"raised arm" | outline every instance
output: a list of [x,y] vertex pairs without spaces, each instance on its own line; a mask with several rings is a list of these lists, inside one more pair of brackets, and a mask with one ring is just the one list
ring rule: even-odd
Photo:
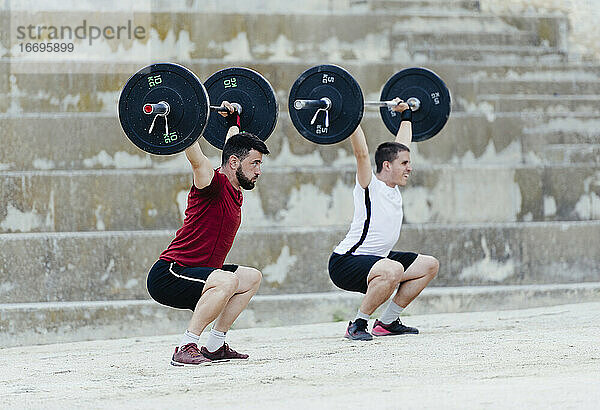
[[219,114],[225,117],[231,116],[228,119],[229,126],[228,131],[225,138],[225,144],[231,136],[236,134],[240,132],[238,125],[232,125],[235,124],[239,124],[239,118],[237,113],[235,113],[235,109],[231,103],[227,101],[223,101],[220,106],[228,108],[229,113],[219,112]]
[[[209,160],[202,151],[198,142],[196,142],[185,150],[185,153],[192,167],[194,178],[194,184],[199,190],[209,185],[214,175],[214,171]],[[231,126],[228,130],[225,141],[234,134],[239,133],[239,128],[236,126]],[[233,114],[234,108],[229,102],[223,101],[222,106],[227,107]],[[223,115],[227,117],[228,113],[221,113]]]
[[238,127],[236,126],[231,126],[228,130],[225,140],[225,142],[233,135],[238,134],[240,131]]
[[[396,135],[395,142],[401,143],[409,148],[412,141],[412,124],[410,120],[405,119],[401,121],[400,126]],[[407,103],[403,102],[393,107],[393,111],[399,112],[401,116],[405,116],[402,118],[409,118],[413,115]],[[404,110],[409,110],[408,112],[403,114]],[[401,101],[398,97],[397,101]]]
[[370,183],[372,176],[372,168],[366,139],[360,124],[355,131],[351,134],[350,138],[357,164],[357,178],[359,183],[362,188],[366,188]]
[[209,160],[202,151],[198,141],[197,141],[185,150],[186,156],[192,166],[194,183],[197,189],[201,189],[209,185],[214,175],[214,171]]

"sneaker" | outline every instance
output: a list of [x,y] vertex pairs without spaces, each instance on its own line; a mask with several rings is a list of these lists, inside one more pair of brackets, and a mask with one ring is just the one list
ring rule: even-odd
[[174,348],[176,349],[172,357],[171,364],[175,366],[206,365],[211,363],[211,360],[203,355],[200,351],[195,343],[190,343],[183,346]]
[[402,324],[399,318],[389,324],[385,324],[378,320],[375,320],[372,332],[373,335],[378,336],[400,335],[403,334],[417,334],[419,333],[418,329],[411,327],[406,326]]
[[372,340],[373,338],[371,334],[367,330],[367,321],[363,319],[356,319],[355,322],[349,322],[349,324],[344,337],[353,340]]
[[227,343],[220,347],[220,348],[213,352],[209,352],[206,347],[202,346],[200,352],[206,357],[213,361],[221,360],[236,359],[248,359],[249,355],[239,353],[229,347]]

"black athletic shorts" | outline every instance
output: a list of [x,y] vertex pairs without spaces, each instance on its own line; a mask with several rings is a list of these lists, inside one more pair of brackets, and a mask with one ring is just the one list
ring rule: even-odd
[[[347,254],[341,255],[333,252],[329,260],[329,274],[331,279],[336,286],[344,290],[359,292],[364,294],[367,290],[367,277],[373,265],[384,257],[371,255],[353,255]],[[391,251],[387,258],[401,263],[406,271],[419,255],[412,252],[403,252]]]
[[[209,275],[218,268],[200,267],[187,267],[181,266],[174,262],[170,262],[160,259],[153,266],[148,274],[147,283],[148,292],[153,299],[159,303],[175,308],[194,310],[203,290],[204,285]],[[238,265],[223,265],[222,270],[233,272],[237,271]]]

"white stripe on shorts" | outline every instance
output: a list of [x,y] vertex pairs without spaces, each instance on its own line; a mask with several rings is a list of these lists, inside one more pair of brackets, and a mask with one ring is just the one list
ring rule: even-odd
[[206,283],[206,281],[201,279],[184,276],[179,274],[175,273],[172,269],[174,263],[171,263],[169,268],[169,272],[176,277],[179,278],[187,280],[199,282]]

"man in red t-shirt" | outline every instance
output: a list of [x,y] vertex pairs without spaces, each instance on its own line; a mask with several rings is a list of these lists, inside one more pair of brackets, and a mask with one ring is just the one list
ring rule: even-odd
[[[222,165],[214,170],[209,160],[203,153],[197,141],[184,151],[193,169],[193,184],[190,190],[183,226],[177,232],[175,238],[148,273],[147,287],[152,298],[162,304],[175,308],[192,310],[193,314],[188,327],[179,346],[175,348],[171,364],[177,366],[205,364],[215,360],[246,359],[248,355],[237,353],[224,342],[226,333],[257,291],[262,277],[261,272],[253,268],[224,263],[241,222],[242,189],[253,189],[261,173],[262,156],[269,153],[265,143],[252,134],[239,131],[233,107],[227,102],[223,102],[230,111],[228,118],[230,125],[222,155]],[[205,346],[199,347],[199,336],[213,320],[214,324]]]

